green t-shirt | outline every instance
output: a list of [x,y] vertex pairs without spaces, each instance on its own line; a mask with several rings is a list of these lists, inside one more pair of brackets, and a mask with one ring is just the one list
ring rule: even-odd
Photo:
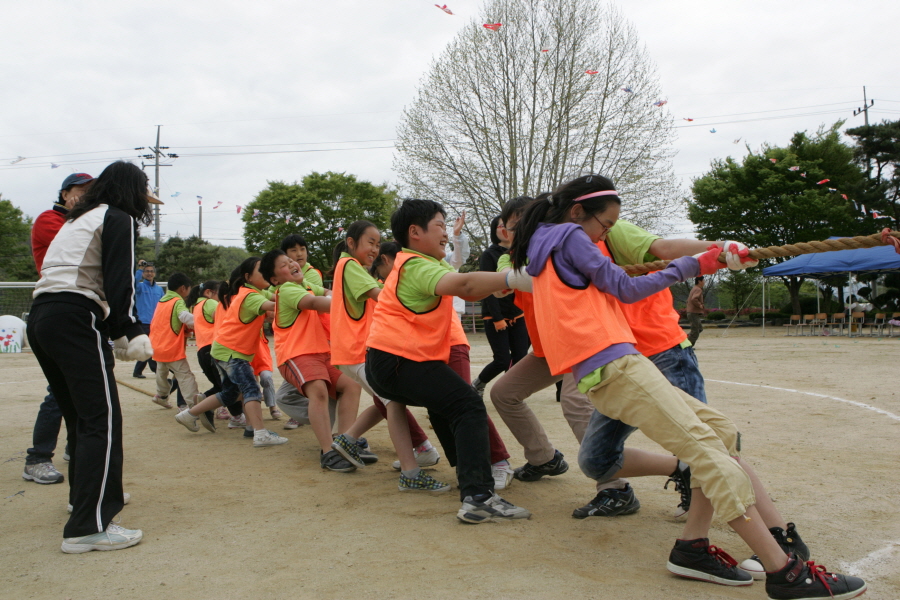
[[502,271],[507,268],[512,268],[511,258],[508,252],[507,253],[502,254],[498,259],[496,271],[498,272]]
[[[270,288],[265,290],[261,290],[249,284],[243,286],[261,293],[252,294],[248,294],[244,299],[240,307],[239,316],[241,322],[248,324],[258,317],[266,312],[262,307],[265,302],[274,299],[274,294]],[[214,341],[211,348],[210,354],[215,360],[227,361],[234,357],[249,362],[253,360],[255,353],[247,355],[237,352]]]
[[174,299],[174,306],[171,314],[170,325],[173,332],[177,335],[180,333],[183,324],[178,317],[181,313],[187,310],[185,302],[180,295],[173,291],[167,291],[159,301],[160,303],[170,301]]
[[[373,289],[384,287],[378,282],[355,260],[346,261],[343,272],[343,290],[344,302],[348,314],[354,319],[359,319],[363,315],[368,292]],[[353,258],[350,254],[343,252],[340,258]]]
[[305,283],[321,287],[324,287],[324,283],[320,274],[313,266],[308,263],[305,263],[302,269]]
[[404,306],[417,313],[423,313],[433,309],[441,301],[442,297],[435,294],[435,288],[440,279],[450,272],[455,272],[453,268],[445,261],[419,253],[407,248],[402,248],[403,252],[415,254],[424,258],[424,260],[413,259],[406,262],[402,268],[397,293],[398,298]]
[[298,306],[302,299],[312,293],[303,286],[292,282],[287,282],[278,286],[278,300],[275,320],[278,327],[285,328],[290,327],[295,322],[301,311]]
[[620,265],[637,264],[659,260],[656,256],[649,253],[649,249],[652,243],[661,238],[629,222],[620,219],[609,231],[606,241],[616,263]]
[[213,323],[214,319],[215,311],[219,303],[213,299],[206,299],[202,306],[202,314],[205,319],[208,323]]

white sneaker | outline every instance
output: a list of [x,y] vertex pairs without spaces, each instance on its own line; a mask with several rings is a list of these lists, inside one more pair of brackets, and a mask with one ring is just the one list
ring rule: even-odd
[[302,424],[295,420],[296,419],[291,418],[284,424],[283,429],[288,430],[292,430],[298,428]]
[[157,394],[153,397],[152,401],[156,404],[164,408],[171,409],[172,407],[167,398],[163,398]]
[[514,472],[510,467],[508,463],[504,464],[498,464],[492,465],[492,475],[495,483],[494,488],[496,490],[501,490],[507,488],[511,483],[514,476]]
[[[420,468],[424,468],[433,466],[437,464],[441,457],[436,448],[432,446],[429,450],[420,453],[414,447],[413,451],[417,464]],[[401,469],[400,461],[398,460],[393,462],[392,467],[395,471],[400,471]]]
[[142,530],[129,530],[112,523],[111,522],[104,532],[97,533],[79,537],[65,538],[60,549],[65,553],[83,553],[95,550],[105,551],[122,549],[136,545],[142,540]]
[[188,410],[184,410],[175,415],[175,420],[190,431],[195,432],[199,431],[198,418],[190,414]]
[[288,438],[280,436],[276,433],[270,430],[264,430],[260,433],[254,432],[253,447],[265,447],[283,444],[289,442]]
[[247,425],[245,416],[246,415],[242,414],[237,417],[231,417],[229,421],[228,428],[231,429],[243,429]]
[[[129,493],[125,492],[123,494],[123,504],[127,505],[130,501],[131,497]],[[67,512],[72,514],[73,510],[73,505],[71,504],[67,504]]]

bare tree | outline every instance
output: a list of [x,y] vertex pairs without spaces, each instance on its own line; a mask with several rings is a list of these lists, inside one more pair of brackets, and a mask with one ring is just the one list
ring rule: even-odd
[[[672,171],[673,119],[665,108],[652,105],[661,98],[656,72],[633,28],[614,7],[601,5],[594,0],[489,0],[479,18],[464,28],[433,63],[412,104],[405,109],[398,131],[395,167],[409,194],[434,199],[457,210],[468,209],[472,233],[481,238],[491,218],[509,198],[549,191],[564,180],[585,172],[601,173],[615,180],[624,200],[622,216],[658,233],[666,229],[665,218],[681,208],[683,200]],[[503,23],[497,31],[486,30],[482,23]]]

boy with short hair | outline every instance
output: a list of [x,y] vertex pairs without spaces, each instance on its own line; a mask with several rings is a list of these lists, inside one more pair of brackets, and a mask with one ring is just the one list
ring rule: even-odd
[[167,399],[171,389],[168,378],[169,370],[172,372],[190,408],[196,401],[199,396],[196,381],[186,358],[185,347],[187,328],[193,328],[195,318],[184,302],[190,292],[191,281],[185,274],[175,272],[168,280],[168,290],[160,299],[151,321],[149,337],[154,350],[153,357],[157,364],[156,375],[157,394],[153,397],[153,402],[165,408],[172,408]]
[[442,445],[456,448],[458,477],[462,506],[456,515],[462,522],[473,523],[529,518],[531,513],[504,500],[495,493],[490,461],[487,412],[477,392],[449,367],[451,320],[455,318],[452,302],[453,295],[475,300],[508,287],[505,273],[457,273],[443,260],[448,239],[446,228],[446,213],[439,203],[426,200],[406,200],[392,216],[391,224],[394,236],[403,248],[397,255],[374,312],[370,334],[367,340],[366,377],[375,391],[382,397],[404,404],[425,407],[436,422],[445,422],[451,438],[441,437]]

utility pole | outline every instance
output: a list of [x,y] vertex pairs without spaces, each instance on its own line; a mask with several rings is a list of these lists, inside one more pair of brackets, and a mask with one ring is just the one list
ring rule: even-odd
[[[864,103],[862,107],[853,111],[853,116],[856,116],[862,113],[864,114],[865,126],[869,127],[869,120],[868,109],[874,105],[874,100],[868,101],[866,94],[866,87],[863,85],[864,99]],[[866,158],[867,172],[867,178],[870,179],[871,173],[871,161],[869,157]]]
[[[134,149],[139,150],[149,149],[153,154],[140,155],[143,159],[154,159],[155,175],[155,182],[154,193],[158,198],[160,194],[159,177],[159,167],[174,166],[170,164],[160,164],[160,158],[164,157],[161,151],[170,147],[160,147],[160,133],[161,125],[157,125],[157,130],[156,145],[150,148],[140,147]],[[160,222],[159,205],[154,205],[155,239],[155,256],[158,257],[160,250]],[[165,157],[178,158],[178,154],[170,153],[165,155]],[[149,166],[142,162],[142,168]]]
[[202,201],[200,201],[199,204],[199,232],[198,236],[202,241]]

